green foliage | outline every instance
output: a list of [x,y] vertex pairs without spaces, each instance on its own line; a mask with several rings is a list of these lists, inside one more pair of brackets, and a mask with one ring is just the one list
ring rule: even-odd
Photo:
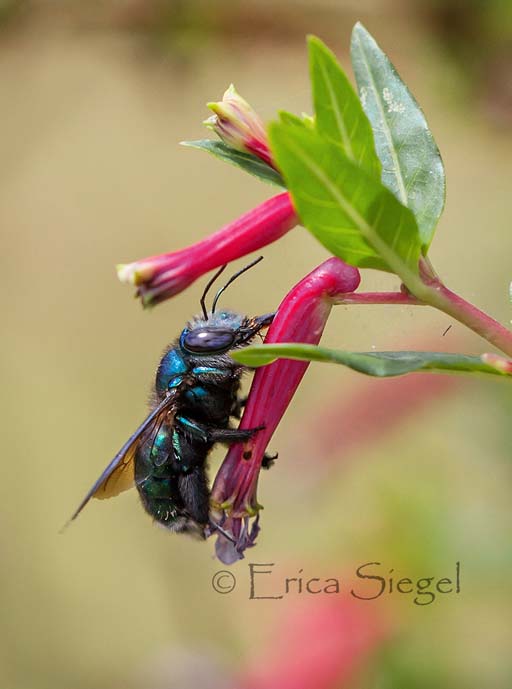
[[303,224],[333,253],[354,266],[375,268],[396,273],[407,283],[407,275],[417,275],[419,255],[428,248],[444,205],[445,189],[444,169],[439,152],[420,108],[388,59],[362,24],[357,24],[353,32],[351,54],[362,103],[334,55],[316,36],[308,39],[311,81],[315,115],[312,119],[280,111],[278,122],[271,125],[269,133],[270,145],[282,176],[258,157],[234,149],[222,142],[207,140],[182,142],[188,146],[201,149],[246,171],[264,181],[290,190]]
[[397,201],[393,194],[377,180],[369,175],[345,155],[339,146],[335,146],[313,129],[282,121],[271,124],[269,131],[269,136],[273,152],[286,183],[293,197],[295,206],[304,225],[335,255],[355,266],[375,268],[404,275],[417,272],[420,252],[420,239],[415,219],[411,211]]
[[252,367],[256,367],[268,364],[279,358],[293,359],[341,364],[359,372],[372,376],[381,377],[397,376],[415,372],[483,373],[487,374],[510,377],[511,375],[485,363],[480,356],[468,356],[450,353],[413,351],[365,352],[360,353],[335,350],[313,345],[301,344],[275,344],[271,345],[257,345],[232,352],[233,359]]
[[308,37],[309,51],[310,71],[317,129],[330,143],[340,146],[348,159],[360,167],[371,176],[380,179],[381,171],[380,161],[376,154],[373,135],[370,123],[365,115],[359,99],[333,53],[317,37]]
[[364,28],[359,23],[354,30],[352,42],[352,59],[363,103],[358,98],[333,53],[317,38],[309,37],[310,68],[315,116],[312,124],[286,113],[280,115],[280,121],[271,125],[269,131],[270,145],[303,224],[335,255],[355,266],[373,268],[396,273],[410,288],[418,275],[418,260],[429,245],[444,204],[445,188],[444,171],[440,155],[421,110],[387,58]]
[[430,244],[445,202],[445,179],[443,163],[439,151],[420,107],[385,54],[365,28],[359,22],[355,27],[352,35],[351,54],[354,71],[364,109],[372,125],[377,152],[382,163],[382,181],[396,196],[400,201],[414,212],[419,228],[423,247],[427,248]]
[[278,112],[280,121],[286,124],[293,124],[300,127],[310,128],[310,129],[314,128],[315,124],[315,118],[305,115],[301,117],[283,110]]
[[280,174],[256,156],[235,149],[222,142],[207,139],[192,141],[183,141],[181,144],[188,147],[204,150],[222,160],[230,163],[240,168],[263,181],[280,187],[284,187],[284,183]]

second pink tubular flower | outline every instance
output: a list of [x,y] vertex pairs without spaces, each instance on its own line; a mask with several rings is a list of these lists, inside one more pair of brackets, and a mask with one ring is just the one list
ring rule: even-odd
[[[289,404],[308,366],[308,362],[285,360],[279,360],[256,371],[242,419],[239,428],[252,428],[263,427],[249,441],[231,447],[217,475],[212,492],[213,505],[221,515],[220,522],[224,530],[231,533],[237,544],[232,543],[220,535],[216,547],[218,559],[228,564],[241,557],[244,549],[253,545],[259,528],[257,521],[250,526],[250,517],[257,517],[259,509],[256,494],[259,473],[267,445]],[[317,344],[320,340],[332,306],[346,294],[356,290],[360,281],[359,271],[336,258],[331,258],[323,263],[298,283],[286,296],[279,307],[265,339],[265,343],[290,342]]]
[[182,291],[202,275],[218,267],[259,249],[275,241],[297,225],[299,221],[288,193],[284,192],[269,199],[231,223],[200,241],[184,249],[139,260],[129,264],[122,264],[117,267],[119,279],[123,282],[133,284],[137,289],[136,295],[140,297],[144,306],[152,306]]

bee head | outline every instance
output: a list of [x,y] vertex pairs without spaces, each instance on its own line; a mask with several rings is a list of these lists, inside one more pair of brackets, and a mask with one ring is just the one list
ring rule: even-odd
[[180,338],[180,346],[185,352],[197,355],[207,355],[224,353],[232,349],[246,345],[263,328],[269,325],[272,321],[274,314],[267,314],[263,316],[251,318],[229,311],[220,311],[222,312],[208,314],[206,319],[200,317],[182,331]]
[[233,275],[217,292],[213,300],[211,311],[207,312],[206,303],[206,297],[212,285],[227,266],[222,266],[207,284],[200,300],[203,316],[197,318],[183,330],[179,340],[180,346],[185,353],[200,355],[222,354],[234,348],[245,346],[263,328],[267,326],[272,322],[274,314],[267,314],[263,316],[251,318],[237,313],[225,310],[216,313],[216,307],[220,296],[237,278],[262,260],[262,255],[260,257]]

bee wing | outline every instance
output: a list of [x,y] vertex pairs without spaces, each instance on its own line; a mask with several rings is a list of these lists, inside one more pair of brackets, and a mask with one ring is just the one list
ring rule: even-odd
[[95,482],[70,519],[73,522],[92,497],[103,499],[115,496],[133,486],[134,480],[134,460],[135,454],[140,445],[149,439],[160,425],[164,418],[170,414],[174,414],[179,388],[173,388],[166,397],[149,415],[122,447]]

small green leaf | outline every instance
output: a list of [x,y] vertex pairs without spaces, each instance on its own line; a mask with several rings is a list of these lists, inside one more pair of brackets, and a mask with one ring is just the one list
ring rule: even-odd
[[443,164],[439,151],[420,107],[385,54],[362,24],[358,23],[354,28],[352,36],[351,57],[363,107],[373,127],[376,149],[382,163],[382,181],[396,196],[400,201],[414,212],[418,223],[423,247],[428,248],[444,206],[445,196],[445,177]]
[[223,161],[228,162],[242,169],[265,182],[285,188],[284,181],[279,173],[257,157],[247,153],[235,150],[222,142],[206,139],[193,141],[182,141],[181,145],[206,151]]
[[376,153],[372,129],[369,121],[353,88],[334,55],[321,40],[313,36],[308,38],[310,69],[317,128],[320,134],[333,143],[341,146],[346,156],[370,175],[381,179],[381,163]]
[[314,128],[314,118],[307,115],[304,115],[301,117],[286,111],[282,110],[278,112],[280,121],[286,124],[292,124],[301,127],[310,128]]
[[399,203],[389,190],[348,159],[340,149],[311,129],[281,122],[270,124],[269,136],[273,153],[293,198],[295,206],[304,225],[335,255],[355,266],[375,268],[397,273],[406,284],[417,276],[420,251],[419,233],[414,216],[411,211]]
[[483,357],[437,352],[406,351],[370,352],[352,352],[333,350],[313,345],[301,344],[275,344],[273,345],[256,345],[232,352],[231,356],[239,362],[252,367],[262,366],[271,363],[279,358],[334,363],[340,364],[367,375],[381,377],[390,377],[415,372],[482,373],[510,377],[512,374],[484,362]]

